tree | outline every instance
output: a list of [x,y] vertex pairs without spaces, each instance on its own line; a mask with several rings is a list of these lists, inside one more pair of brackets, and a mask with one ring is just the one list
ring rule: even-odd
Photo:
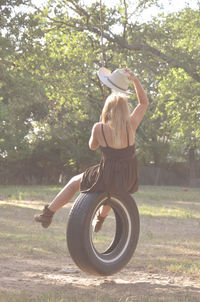
[[[163,19],[155,19],[151,22],[141,24],[136,21],[131,21],[133,12],[129,14],[128,3],[124,0],[123,3],[123,9],[121,4],[116,10],[116,8],[108,9],[104,4],[103,13],[104,26],[102,36],[109,42],[114,44],[123,50],[127,50],[131,52],[137,52],[141,55],[141,59],[145,59],[145,57],[156,58],[156,66],[158,69],[160,64],[175,68],[181,68],[196,81],[200,83],[200,76],[198,67],[195,63],[195,58],[185,51],[178,47],[176,34],[184,34],[183,29],[180,33],[180,29],[185,24],[183,19],[179,24],[178,28],[167,26],[163,26]],[[79,0],[60,0],[56,1],[49,0],[47,9],[43,13],[46,18],[47,24],[53,27],[57,26],[61,32],[69,28],[79,32],[91,33],[99,37],[101,34],[101,28],[99,18],[99,1],[87,7],[84,7]],[[141,1],[137,0],[134,13],[136,15],[139,9],[141,12],[141,6],[150,5],[158,1]],[[187,10],[190,11],[193,16],[188,16],[192,26],[192,20],[199,20],[199,12],[188,8],[186,11],[186,18],[187,20]],[[121,24],[123,30],[117,34],[113,29],[116,24]],[[186,57],[188,61],[184,61]]]
[[[166,161],[171,137],[169,131],[164,133],[163,123],[160,115],[155,116],[154,113],[158,98],[157,94],[160,88],[160,83],[165,76],[172,70],[183,70],[187,76],[193,79],[194,83],[199,83],[199,71],[196,63],[199,54],[196,42],[199,34],[199,12],[188,8],[179,13],[169,14],[166,18],[163,14],[158,18],[154,18],[151,22],[145,23],[139,23],[130,18],[132,11],[128,9],[128,5],[125,0],[122,5],[117,8],[107,9],[104,5],[103,10],[104,30],[103,34],[105,40],[104,45],[106,66],[114,69],[119,66],[119,61],[121,66],[127,65],[136,70],[141,77],[151,99],[150,112],[139,132],[140,147],[149,145],[150,157],[157,166]],[[70,0],[68,1],[58,1],[52,5],[52,1],[49,1],[48,9],[43,12],[44,24],[47,30],[52,28],[59,28],[60,32],[68,31],[85,33],[88,39],[92,39],[95,42],[99,40],[100,32],[99,9],[99,3],[97,2],[88,7],[80,6],[78,1]],[[145,1],[138,1],[138,5],[136,5],[135,14],[140,10]],[[121,27],[117,34],[113,29],[118,23]],[[196,28],[193,32],[193,39],[188,43],[190,36],[191,29]],[[142,127],[146,129],[147,136],[142,135]],[[146,1],[145,4],[151,5],[152,1]],[[160,153],[160,147],[164,151]]]
[[[45,8],[34,12],[10,14],[6,25],[8,29],[6,35],[3,27],[1,31],[6,46],[2,50],[2,70],[0,114],[1,140],[1,161],[8,164],[8,174],[14,164],[18,173],[20,166],[24,167],[24,180],[57,183],[61,171],[69,175],[82,172],[87,166],[96,162],[99,156],[88,150],[88,141],[92,125],[98,120],[103,104],[104,92],[96,74],[101,64],[102,52],[100,44],[100,11],[99,2],[86,6],[82,5],[79,0],[50,0]],[[147,7],[160,1],[138,1],[129,3],[125,0],[117,7],[108,8],[103,4],[102,11],[103,15],[105,64],[111,70],[121,67],[127,66],[136,71],[148,94],[150,101],[150,105],[144,120],[140,126],[136,137],[139,157],[140,161],[145,164],[153,163],[157,166],[165,165],[177,160],[177,149],[184,160],[190,156],[190,160],[196,155],[199,148],[198,140],[199,136],[198,116],[199,70],[197,64],[199,53],[197,44],[199,33],[199,12],[188,8],[179,13],[159,16],[146,23],[137,20],[137,14]],[[136,95],[129,101],[131,108],[137,104]],[[19,2],[6,1],[9,7]],[[187,144],[182,148],[183,137]],[[194,138],[191,143],[191,130]],[[187,116],[189,122],[184,122]]]
[[[5,180],[6,176],[6,167],[16,165],[18,170],[22,161],[30,157],[30,150],[29,145],[25,139],[32,127],[32,120],[39,120],[44,117],[46,108],[43,102],[45,96],[43,88],[31,74],[29,71],[24,68],[23,64],[19,65],[18,58],[20,55],[20,42],[23,32],[28,25],[29,20],[27,13],[15,13],[15,7],[22,5],[30,5],[30,1],[21,0],[9,1],[10,0],[1,2],[0,10],[1,20],[0,34],[1,46],[0,52],[1,56],[0,73],[0,131],[1,135],[0,140],[0,159],[1,163],[4,168],[1,170],[2,176]],[[16,170],[13,174],[18,173]]]

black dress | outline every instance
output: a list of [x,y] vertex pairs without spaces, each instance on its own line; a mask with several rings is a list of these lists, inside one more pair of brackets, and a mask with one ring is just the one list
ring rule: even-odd
[[104,133],[103,124],[102,125],[102,133],[105,141],[106,147],[101,146],[102,154],[102,158],[100,164],[90,167],[83,173],[83,175],[80,186],[80,192],[97,192],[120,193],[135,193],[138,189],[138,171],[136,154],[135,149],[135,145],[129,145],[129,138],[128,131],[126,128],[127,134],[128,147],[120,149],[115,149],[108,146],[106,138]]

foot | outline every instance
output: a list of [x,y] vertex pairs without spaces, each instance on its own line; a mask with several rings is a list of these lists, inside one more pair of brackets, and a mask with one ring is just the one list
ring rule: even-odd
[[100,231],[102,227],[104,221],[107,216],[103,217],[99,214],[98,214],[95,220],[94,228],[94,232],[96,232],[96,233]]
[[53,211],[52,213],[52,211],[48,209],[48,205],[45,205],[45,206],[41,214],[38,214],[34,216],[34,218],[36,222],[40,222],[44,228],[49,228],[47,227],[51,224],[54,213]]

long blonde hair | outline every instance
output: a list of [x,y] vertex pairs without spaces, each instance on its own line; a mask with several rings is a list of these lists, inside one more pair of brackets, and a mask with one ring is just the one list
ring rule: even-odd
[[128,104],[126,95],[122,94],[112,93],[112,94],[108,96],[104,105],[102,112],[102,121],[104,124],[108,124],[111,129],[112,135],[112,143],[117,147],[121,147],[122,135],[122,134],[126,128],[126,127],[130,128],[130,112]]

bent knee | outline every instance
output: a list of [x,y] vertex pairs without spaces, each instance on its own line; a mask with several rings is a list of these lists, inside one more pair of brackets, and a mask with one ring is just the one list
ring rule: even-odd
[[70,186],[73,191],[76,192],[80,189],[80,183],[82,178],[82,174],[78,174],[80,175],[77,175],[71,178],[70,182]]

